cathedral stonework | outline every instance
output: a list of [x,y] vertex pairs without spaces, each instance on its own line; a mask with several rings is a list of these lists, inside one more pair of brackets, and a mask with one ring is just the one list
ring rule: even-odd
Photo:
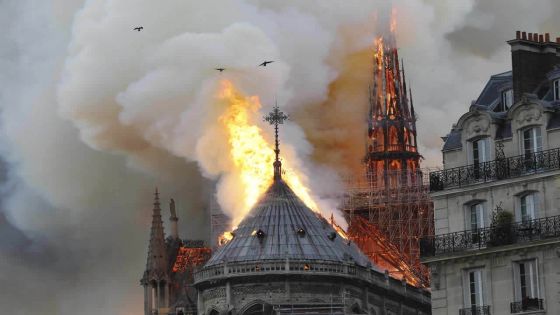
[[305,205],[282,179],[277,179],[234,232],[234,238],[217,250],[203,268],[193,274],[198,293],[198,314],[229,314],[234,315],[267,314],[430,314],[429,293],[388,276],[385,272],[370,263],[367,257],[362,254],[355,244],[339,235],[328,222]]
[[421,315],[430,314],[430,295],[427,290],[410,285],[405,279],[398,280],[390,276],[389,271],[373,264],[360,250],[357,245],[319,214],[310,209],[294,192],[282,178],[282,164],[279,158],[278,126],[288,117],[276,107],[265,120],[275,125],[275,148],[274,175],[271,185],[232,233],[232,238],[217,248],[208,260],[209,249],[203,248],[190,249],[185,245],[191,243],[179,239],[177,233],[177,220],[174,202],[170,203],[172,236],[165,240],[157,190],[152,218],[152,226],[146,271],[141,281],[145,291],[145,315],[164,314],[184,315],[189,314],[207,315],[360,314],[380,315],[391,314],[407,314]]

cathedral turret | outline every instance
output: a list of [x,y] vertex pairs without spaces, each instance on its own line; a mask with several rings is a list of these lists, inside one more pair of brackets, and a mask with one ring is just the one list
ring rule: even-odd
[[179,219],[178,218],[176,214],[175,205],[174,199],[170,199],[170,217],[171,233],[171,237],[175,240],[179,239],[178,238],[178,225],[177,223]]
[[152,221],[146,269],[140,283],[144,286],[145,292],[145,315],[151,315],[155,313],[159,313],[161,309],[164,309],[168,307],[169,278],[168,273],[168,262],[164,230],[159,199],[159,193],[157,187],[154,196],[154,200],[152,214]]

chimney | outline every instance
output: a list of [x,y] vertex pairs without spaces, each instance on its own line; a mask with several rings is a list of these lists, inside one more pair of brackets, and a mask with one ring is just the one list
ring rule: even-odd
[[528,37],[525,41],[525,36],[526,32],[521,32],[521,37],[516,31],[516,38],[507,42],[511,46],[514,101],[520,100],[523,93],[535,93],[537,88],[546,78],[546,74],[553,69],[555,65],[560,64],[560,42],[558,37],[556,42],[549,41],[550,34],[527,33]]
[[177,221],[178,223],[178,218],[176,214],[175,205],[174,199],[170,199],[170,216],[171,236],[174,240],[178,239],[178,226]]

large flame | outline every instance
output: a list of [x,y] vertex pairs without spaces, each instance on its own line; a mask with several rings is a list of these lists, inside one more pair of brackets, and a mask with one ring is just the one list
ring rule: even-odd
[[[221,101],[226,103],[228,107],[220,118],[220,122],[225,126],[230,147],[230,156],[235,168],[235,172],[240,178],[243,193],[241,197],[243,201],[243,209],[236,210],[237,215],[232,218],[232,226],[236,226],[243,218],[266,190],[272,184],[273,176],[274,146],[267,142],[260,127],[255,122],[263,116],[259,111],[261,105],[257,96],[245,96],[233,86],[231,81],[223,80],[218,95]],[[295,193],[308,207],[317,212],[318,206],[311,196],[308,188],[303,184],[301,172],[290,166],[290,162],[284,159],[282,168],[286,170],[283,178]]]

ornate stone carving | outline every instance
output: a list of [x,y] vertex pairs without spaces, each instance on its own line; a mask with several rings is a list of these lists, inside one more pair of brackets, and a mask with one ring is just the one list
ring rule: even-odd
[[469,139],[481,135],[485,135],[488,133],[490,126],[490,121],[486,116],[479,113],[475,113],[472,117],[468,119],[467,128],[466,127],[467,135],[467,139]]
[[217,288],[212,288],[204,291],[203,294],[203,298],[206,300],[218,298],[225,298],[225,288],[221,287]]
[[515,119],[519,126],[520,127],[531,124],[539,122],[542,116],[542,110],[536,105],[526,105],[522,107],[518,110],[518,111]]

